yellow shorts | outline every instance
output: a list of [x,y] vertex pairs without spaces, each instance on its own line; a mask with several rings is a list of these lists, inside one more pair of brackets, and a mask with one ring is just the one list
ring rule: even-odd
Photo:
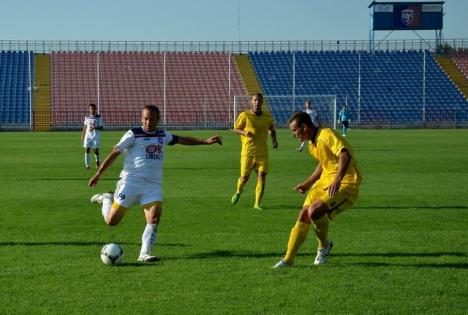
[[269,161],[268,160],[268,156],[257,157],[253,156],[241,156],[241,158],[240,165],[241,163],[240,172],[242,177],[249,176],[252,170],[256,170],[257,172],[261,172],[267,174],[268,172]]
[[347,209],[351,208],[355,201],[356,201],[359,194],[359,185],[342,184],[339,190],[334,197],[330,197],[328,193],[329,182],[322,181],[318,180],[312,187],[309,191],[306,197],[304,202],[304,206],[310,206],[314,201],[319,200],[323,201],[327,205],[329,209],[326,215],[331,219],[335,218],[338,214]]

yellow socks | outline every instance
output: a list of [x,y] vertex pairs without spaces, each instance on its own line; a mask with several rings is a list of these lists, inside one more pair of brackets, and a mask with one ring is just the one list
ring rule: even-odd
[[292,265],[300,247],[304,242],[307,236],[309,229],[310,225],[301,221],[297,221],[295,226],[292,228],[291,233],[289,238],[287,252],[283,259],[287,264]]
[[329,220],[326,214],[319,219],[314,221],[313,220],[314,231],[316,235],[316,237],[318,241],[318,248],[322,249],[327,247],[328,235]]
[[260,206],[263,198],[264,191],[265,185],[265,181],[258,177],[257,180],[255,192],[255,205],[256,205]]
[[246,184],[244,183],[243,182],[241,177],[239,177],[237,183],[237,189],[236,193],[239,194],[242,192],[243,186]]

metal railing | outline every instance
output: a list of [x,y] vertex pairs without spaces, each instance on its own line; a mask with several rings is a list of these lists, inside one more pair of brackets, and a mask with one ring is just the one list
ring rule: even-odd
[[[320,51],[369,51],[369,40],[323,40],[301,41],[81,41],[59,40],[0,40],[0,50],[19,51],[32,51],[36,53],[65,52],[74,51],[85,52],[215,52],[238,53],[262,52]],[[426,50],[433,51],[438,48],[435,40],[411,39],[403,40],[387,40],[380,42],[376,50],[384,51]],[[468,39],[445,39],[442,44],[454,49],[468,49]]]
[[[355,112],[350,112],[352,128],[381,128],[385,129],[394,128],[468,128],[468,117],[465,111],[458,109],[431,109],[423,122],[420,109],[412,108],[395,110],[379,109],[363,110],[361,122],[357,122]],[[180,111],[171,111],[166,113],[169,117],[168,122],[159,124],[159,128],[171,130],[198,130],[215,129],[220,130],[231,129],[233,125],[229,117],[233,114],[225,111],[196,111],[192,112]],[[33,111],[34,125],[27,122],[0,122],[0,131],[29,130],[81,130],[83,126],[83,119],[87,113],[82,111],[55,111],[51,113],[46,111]],[[140,125],[140,110],[131,111],[107,111],[103,112],[105,130],[126,130]],[[289,110],[283,110],[279,109],[273,111],[273,117],[289,116],[293,113]],[[289,124],[276,122],[279,128],[287,128]],[[334,127],[330,122],[327,127]],[[340,128],[339,124],[334,128]]]

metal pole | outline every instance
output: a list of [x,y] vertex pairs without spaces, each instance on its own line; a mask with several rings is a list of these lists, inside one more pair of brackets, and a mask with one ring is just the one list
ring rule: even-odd
[[204,129],[207,129],[207,100],[205,95],[204,100]]
[[233,124],[232,122],[231,126],[235,123],[237,116],[237,96],[234,96],[233,111]]
[[97,92],[97,112],[100,113],[100,55],[98,51],[97,56]]
[[166,91],[167,87],[166,76],[166,52],[164,52],[163,57],[163,107],[164,111],[163,122],[166,127],[167,123],[167,119],[166,121],[167,115],[166,117],[167,107],[166,109],[167,102],[167,98]]
[[28,55],[28,62],[29,80],[29,101],[30,107],[29,105],[30,111],[30,122],[29,120],[30,126],[30,130],[34,129],[33,128],[33,116],[32,118],[33,112],[32,94],[33,90],[32,81],[32,76],[31,69],[32,71],[31,62],[31,53],[29,50]]
[[295,52],[293,52],[292,67],[292,91],[293,109],[292,111],[294,114],[295,110],[295,80],[296,74],[295,70],[296,66],[295,64],[296,64]]
[[229,124],[231,121],[231,111],[230,113],[231,107],[231,53],[229,53],[228,56],[228,68],[229,66],[228,73],[228,116]]
[[360,124],[361,108],[361,55],[359,51],[358,53],[358,101],[358,112],[357,123]]
[[336,125],[337,121],[336,117],[337,115],[337,99],[336,95],[335,95],[333,103],[334,107],[333,113],[334,111],[333,127],[334,131],[337,127],[337,123]]
[[422,107],[423,105],[422,112],[422,120],[423,124],[425,123],[426,119],[426,81],[426,71],[425,50],[423,50],[423,90],[423,102]]

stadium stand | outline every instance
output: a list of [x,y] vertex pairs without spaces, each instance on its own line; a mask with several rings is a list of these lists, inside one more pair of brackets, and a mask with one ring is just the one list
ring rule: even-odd
[[468,50],[452,50],[449,54],[450,57],[454,62],[467,79],[468,79]]
[[[224,125],[229,122],[230,105],[234,95],[245,95],[246,92],[237,68],[235,60],[232,55],[225,53],[167,53],[166,57],[167,65],[167,74],[169,87],[167,96],[168,120],[173,122],[180,123],[187,120],[191,122],[209,122],[212,126],[218,123]],[[229,92],[229,62],[228,58],[231,58],[230,64],[231,66],[231,87]]]
[[[413,51],[378,51],[373,53],[350,51],[314,51],[310,52],[296,52],[294,57],[296,66],[295,95],[330,94],[337,95],[339,104],[343,104],[346,98],[354,120],[359,120],[360,126],[383,127],[398,125],[408,127],[420,125],[424,114],[426,124],[437,124],[458,119],[467,120],[467,102],[458,89],[441,70],[429,52]],[[270,53],[266,52],[250,53],[250,57],[265,94],[270,95],[292,95],[293,52]],[[285,104],[276,104],[271,100],[272,112],[285,113]],[[288,115],[275,116],[279,124],[286,123]],[[423,86],[423,70],[425,66],[425,86]],[[301,104],[295,104],[295,108],[301,108]],[[359,88],[361,97],[357,100]],[[423,100],[423,88],[426,96]],[[426,106],[422,113],[422,104]]]
[[35,61],[33,105],[34,111],[33,110],[34,130],[39,131],[46,131],[50,130],[51,124],[51,107],[50,109],[51,102],[50,69],[50,54],[35,54],[34,63]]
[[66,126],[75,127],[82,125],[83,116],[87,111],[87,105],[97,102],[97,87],[96,54],[84,52],[55,52],[51,54],[51,93],[52,123],[54,127],[62,127]]
[[[89,103],[98,103],[97,96],[98,75],[99,71],[99,99],[100,111],[104,116],[106,125],[121,125],[139,121],[139,111],[146,104],[157,104],[162,111],[161,118],[162,124],[166,118],[168,124],[183,126],[189,124],[202,126],[208,122],[212,128],[219,124],[226,124],[229,120],[230,99],[235,95],[244,95],[245,91],[233,57],[226,53],[127,52],[83,53],[58,52],[52,54],[52,91],[53,122],[62,127],[71,120],[70,112],[74,112],[76,117],[74,124],[79,124],[82,118],[77,112],[84,114]],[[231,58],[231,87],[229,91],[229,58]],[[164,103],[164,89],[166,89],[166,100]]]
[[[80,128],[89,103],[98,103],[108,128],[121,128],[139,123],[139,112],[143,105],[150,103],[159,105],[162,111],[161,124],[171,128],[225,128],[233,125],[233,97],[259,91],[271,97],[266,100],[280,126],[285,126],[293,110],[302,109],[304,99],[299,96],[318,95],[337,95],[338,106],[347,102],[354,123],[362,127],[455,127],[468,125],[468,104],[464,85],[468,79],[459,71],[466,71],[468,52],[464,50],[452,50],[448,56],[434,54],[428,51],[398,50],[368,52],[355,50],[341,51],[264,51],[235,55],[225,52],[106,52],[62,51],[45,54],[11,50],[0,52],[0,129],[29,129],[40,130]],[[333,112],[321,113],[322,121],[333,121]],[[29,82],[34,79],[33,109],[31,105]],[[284,100],[272,97],[284,94]],[[30,122],[32,111],[35,123]]]
[[28,51],[0,51],[0,127],[12,129],[29,129],[30,125],[30,82],[32,79],[34,66],[33,57],[33,53]]

